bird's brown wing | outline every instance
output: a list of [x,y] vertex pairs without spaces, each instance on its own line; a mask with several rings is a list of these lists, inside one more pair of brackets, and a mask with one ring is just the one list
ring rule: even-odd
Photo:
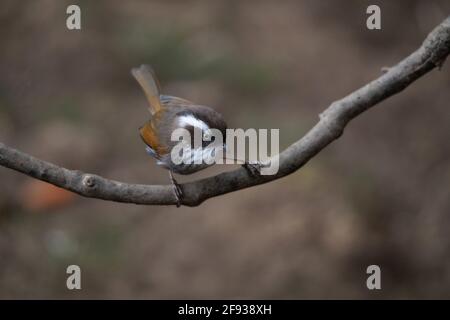
[[[154,122],[152,122],[156,119],[152,118],[154,119],[148,121],[140,128],[139,129],[140,135],[143,140],[156,154],[156,156],[160,156],[164,155],[168,153],[168,149],[162,144],[158,136],[159,136],[157,132],[158,129],[154,127]],[[155,114],[156,117],[159,114]]]

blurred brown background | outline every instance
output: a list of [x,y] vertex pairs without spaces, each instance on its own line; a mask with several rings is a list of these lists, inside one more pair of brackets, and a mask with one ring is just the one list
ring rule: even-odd
[[[441,72],[434,71],[420,79],[405,91],[369,111],[350,124],[342,138],[328,147],[298,172],[275,182],[212,199],[196,208],[183,208],[127,205],[72,196],[5,168],[0,168],[0,298],[450,298],[450,144],[450,67],[447,62]],[[376,1],[382,11],[382,31],[370,31],[365,28],[367,1],[19,1],[0,1],[0,141],[38,157],[65,166],[132,183],[168,184],[167,171],[156,167],[153,160],[147,156],[136,129],[148,118],[144,96],[128,70],[144,62],[153,65],[161,79],[163,92],[215,107],[226,117],[231,128],[280,128],[281,149],[298,139],[318,121],[318,114],[330,104],[379,75],[381,67],[393,65],[417,48],[428,33],[450,13],[449,1]],[[66,5],[77,3],[82,9],[82,31],[66,30]],[[382,291],[366,290],[366,267],[377,263],[382,269]],[[82,291],[66,290],[66,266],[76,264],[82,268]],[[231,168],[212,168],[199,175],[180,178],[183,182]]]

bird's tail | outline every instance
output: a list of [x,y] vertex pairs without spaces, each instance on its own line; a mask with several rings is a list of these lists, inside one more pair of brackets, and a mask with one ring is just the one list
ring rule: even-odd
[[160,88],[159,83],[153,70],[149,65],[142,65],[139,67],[133,68],[131,71],[132,74],[138,82],[144,91],[146,96],[149,103],[149,110],[152,115],[161,110],[160,93]]

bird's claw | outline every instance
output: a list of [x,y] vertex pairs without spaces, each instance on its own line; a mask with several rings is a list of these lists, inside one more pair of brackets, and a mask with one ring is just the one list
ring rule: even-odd
[[175,182],[173,185],[174,186],[174,190],[175,196],[177,201],[176,206],[179,207],[181,206],[181,200],[183,196],[183,193],[179,184]]
[[260,162],[256,161],[257,162],[246,162],[242,165],[252,177],[260,176],[262,164]]
[[175,197],[176,199],[176,204],[177,208],[181,206],[181,205],[183,194],[181,187],[178,183],[173,176],[173,175],[170,171],[170,177],[172,185],[173,185]]

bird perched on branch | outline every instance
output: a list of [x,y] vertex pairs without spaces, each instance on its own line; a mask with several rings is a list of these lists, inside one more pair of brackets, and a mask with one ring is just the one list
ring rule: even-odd
[[[203,161],[199,164],[196,160],[189,163],[175,164],[171,158],[171,154],[172,148],[179,142],[175,141],[171,141],[171,134],[175,129],[182,128],[190,132],[193,137],[194,131],[199,130],[202,138],[207,137],[211,129],[216,129],[220,131],[224,139],[224,148],[226,145],[226,133],[227,125],[222,115],[211,108],[207,106],[199,105],[184,99],[172,96],[160,94],[160,86],[156,76],[152,68],[147,65],[142,65],[130,71],[142,88],[148,101],[151,118],[139,129],[141,137],[146,145],[146,150],[148,154],[157,160],[157,164],[163,167],[169,171],[171,183],[173,184],[178,207],[180,205],[183,194],[181,189],[174,177],[173,173],[185,175],[194,173],[211,165]],[[197,149],[192,143],[192,149],[189,155],[194,160],[199,158],[203,160],[209,153],[205,152],[205,148],[212,142],[210,139],[204,139],[201,146]],[[256,175],[257,166],[253,164],[249,164],[245,162],[244,165],[252,175]]]

